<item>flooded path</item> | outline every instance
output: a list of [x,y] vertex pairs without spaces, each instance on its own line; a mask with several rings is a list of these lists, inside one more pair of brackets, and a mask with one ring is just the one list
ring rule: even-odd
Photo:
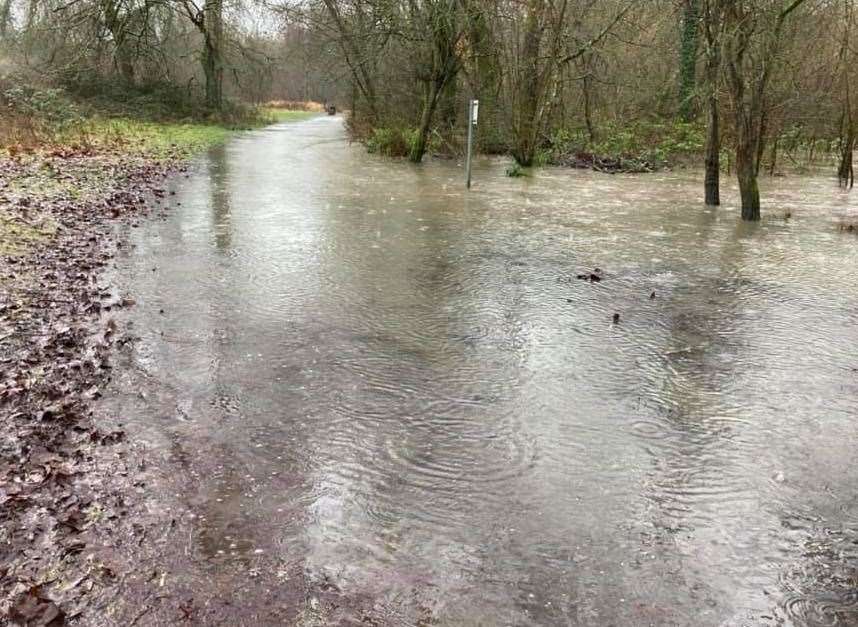
[[[294,621],[319,624],[488,625],[858,625],[858,237],[836,231],[837,216],[858,215],[858,199],[822,177],[775,179],[760,225],[740,224],[735,208],[706,211],[697,202],[701,186],[693,172],[621,177],[548,169],[527,180],[506,178],[499,162],[480,163],[473,192],[464,193],[460,166],[450,161],[416,166],[374,158],[346,143],[340,119],[324,117],[243,135],[210,155],[189,178],[176,181],[171,217],[135,230],[132,250],[120,263],[118,283],[138,302],[131,316],[140,341],[105,402],[125,415],[132,430],[195,478],[196,490],[184,499],[198,518],[190,538],[193,554],[217,578],[263,576],[286,589],[300,579],[308,589]],[[600,284],[576,280],[576,274],[598,266],[606,273]]]

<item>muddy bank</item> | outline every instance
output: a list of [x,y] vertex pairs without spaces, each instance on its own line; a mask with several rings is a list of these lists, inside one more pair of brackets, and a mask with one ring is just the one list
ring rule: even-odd
[[0,615],[20,624],[55,624],[105,615],[111,592],[133,568],[134,546],[155,522],[145,511],[145,485],[140,477],[146,458],[126,441],[120,415],[110,421],[94,420],[93,404],[110,378],[110,357],[132,337],[117,322],[114,313],[135,303],[115,292],[102,276],[124,241],[123,230],[150,215],[157,206],[165,175],[184,169],[177,162],[57,149],[49,154],[0,161],[0,239],[4,246],[0,253],[0,539]]
[[[308,582],[299,564],[286,564],[260,553],[252,561],[218,565],[196,555],[198,530],[206,521],[188,507],[198,490],[200,478],[213,473],[217,462],[177,444],[166,454],[126,435],[122,408],[100,406],[98,400],[137,339],[127,313],[138,305],[130,294],[120,293],[110,279],[116,256],[130,246],[128,235],[145,221],[164,218],[171,182],[186,177],[187,164],[178,158],[158,161],[137,156],[59,151],[50,154],[0,162],[0,227],[4,228],[0,255],[0,546],[0,622],[27,625],[102,625],[169,624],[184,620],[206,624],[238,624],[247,619],[314,624],[336,611],[336,588],[323,582]],[[148,393],[135,387],[128,395],[144,403]]]

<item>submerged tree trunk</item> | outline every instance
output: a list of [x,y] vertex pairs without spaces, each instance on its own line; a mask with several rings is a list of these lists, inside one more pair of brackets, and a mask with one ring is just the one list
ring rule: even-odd
[[422,111],[416,137],[410,149],[409,160],[415,163],[421,162],[426,150],[428,138],[432,120],[437,103],[439,94],[441,89],[435,81],[431,81],[427,87]]
[[840,160],[838,170],[838,182],[841,187],[851,189],[854,184],[853,154],[855,149],[856,137],[856,127],[853,117],[851,102],[851,90],[849,54],[850,50],[850,39],[852,20],[852,3],[845,3],[845,8],[843,40],[840,53],[840,62],[842,70],[843,104],[840,129]]
[[680,50],[679,113],[682,120],[689,122],[694,116],[694,97],[696,86],[696,64],[698,47],[699,7],[700,0],[685,0],[681,35]]
[[838,169],[838,178],[840,186],[850,189],[854,186],[854,174],[853,157],[856,141],[854,124],[852,123],[851,116],[844,123],[845,127],[844,131],[844,135],[841,139],[841,150],[840,161]]
[[721,144],[718,99],[713,93],[708,100],[708,111],[707,134],[705,150],[704,192],[706,205],[715,206],[720,205],[720,154]]
[[741,201],[741,216],[744,221],[760,221],[760,198],[757,173],[756,152],[756,144],[748,136],[737,139],[736,160],[736,169],[740,191]]

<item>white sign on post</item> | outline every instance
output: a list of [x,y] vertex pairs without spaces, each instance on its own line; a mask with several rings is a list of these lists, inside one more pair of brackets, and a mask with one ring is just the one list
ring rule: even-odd
[[474,100],[473,103],[473,114],[472,121],[473,125],[477,125],[478,120],[479,102],[478,100]]

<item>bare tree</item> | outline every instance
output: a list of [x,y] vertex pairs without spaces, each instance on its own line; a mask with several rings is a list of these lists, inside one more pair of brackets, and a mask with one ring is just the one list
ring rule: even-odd
[[764,126],[767,109],[767,89],[778,60],[785,22],[806,0],[753,2],[744,0],[720,0],[723,11],[724,58],[727,70],[727,80],[734,113],[736,169],[741,198],[741,216],[743,220],[756,221],[760,219],[760,196],[758,184],[759,161],[764,137]]
[[203,50],[201,56],[201,63],[205,78],[205,102],[211,109],[221,109],[223,102],[223,87],[224,67],[223,63],[224,29],[223,0],[205,0],[203,5],[199,6],[191,0],[179,0],[180,5],[186,16],[197,29],[203,37]]
[[425,154],[428,136],[439,99],[445,87],[454,81],[462,62],[459,45],[465,29],[465,21],[459,0],[425,0],[419,3],[410,2],[409,24],[417,29],[413,39],[421,43],[417,51],[420,60],[417,65],[417,77],[423,85],[423,102],[416,134],[409,152],[409,159],[413,162],[420,162]]

